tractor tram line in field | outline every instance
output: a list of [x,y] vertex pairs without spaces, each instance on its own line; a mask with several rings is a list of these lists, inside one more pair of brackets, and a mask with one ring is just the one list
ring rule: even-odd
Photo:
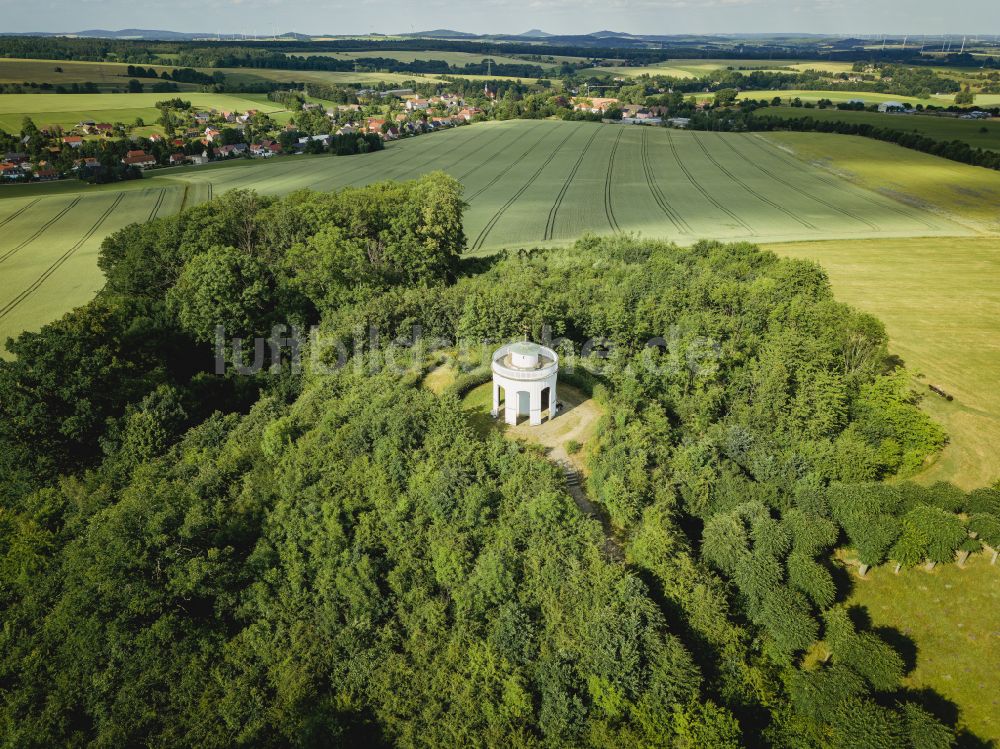
[[640,152],[641,162],[647,185],[654,200],[674,226],[683,234],[693,234],[691,227],[683,217],[672,208],[659,187],[655,174],[649,161],[648,148],[648,131],[643,129],[641,139]]
[[604,207],[606,216],[609,224],[615,233],[622,233],[614,214],[612,198],[613,179],[615,156],[617,152],[624,130],[619,130],[612,146],[609,157],[607,170],[605,178],[604,195]]
[[[475,164],[459,175],[454,176],[462,183],[470,175],[481,167],[481,163],[473,163]],[[508,144],[504,143],[499,148],[488,156],[484,161],[488,162],[499,156],[506,148]],[[500,139],[504,135],[510,135],[510,129],[503,130],[490,140],[488,144],[484,144],[484,149],[487,145],[491,145]],[[515,142],[520,139],[515,130]],[[538,127],[528,130],[529,133]]]
[[98,230],[107,218],[114,212],[127,195],[123,192],[119,192],[113,202],[100,216],[87,232],[72,246],[61,255],[35,280],[2,307],[0,307],[0,319],[4,318],[19,305],[35,293],[49,277],[50,277],[82,247]]
[[696,180],[690,170],[682,161],[675,142],[668,129],[666,135],[673,157],[690,184],[707,200],[713,205],[732,219],[752,236],[757,236],[756,231],[747,223],[731,210],[723,205],[713,196],[707,190],[703,185]]
[[472,247],[473,251],[481,248],[486,238],[504,214],[534,182],[542,173],[564,145],[578,131],[574,129],[569,132],[550,153],[538,168],[507,202],[497,211],[480,232]]
[[[494,185],[529,155],[546,137],[549,133],[544,133],[525,150],[520,156],[505,167],[486,184],[467,198],[467,202],[471,203],[480,195],[485,192]],[[536,127],[531,132],[538,128]]]
[[594,126],[594,131],[581,150],[579,155],[571,170],[562,185],[550,209],[542,241],[551,240],[554,235],[556,218],[564,198],[573,181],[591,146],[597,135],[601,132],[598,126]]
[[11,249],[0,255],[0,265],[22,249],[42,235],[45,231],[63,217],[83,199],[79,195],[40,227],[29,237]]
[[0,228],[1,228],[11,221],[15,219],[25,211],[31,208],[39,202],[42,198],[35,198],[30,201],[0,221]]
[[163,203],[166,194],[167,188],[161,188],[158,193],[157,197],[146,221],[149,222],[155,219]]
[[[456,148],[443,147],[447,154],[451,157],[447,163],[439,165],[435,168],[445,171],[464,161],[468,160],[510,133],[509,129],[497,128],[497,132],[483,142],[476,144],[476,135],[470,135],[463,144]],[[416,168],[419,174],[425,166],[443,158],[436,151],[430,158],[419,163]],[[412,168],[408,167],[404,170],[393,175],[392,179],[399,179],[412,172]],[[466,153],[463,149],[470,145],[474,146],[471,153]],[[466,172],[464,176],[474,171],[478,166]],[[504,145],[495,153],[499,154],[503,151]],[[461,181],[463,177],[455,177]]]
[[804,227],[815,231],[818,227],[788,209],[755,190],[748,184],[718,161],[708,149],[703,141],[696,133],[692,132],[692,138],[709,161],[732,181],[754,197],[788,216]]
[[754,167],[773,180],[788,187],[800,195],[816,202],[831,210],[842,214],[869,227],[872,231],[882,231],[880,226],[849,210],[823,199],[800,187],[796,186],[787,180],[749,158],[726,138],[721,142],[743,161]]

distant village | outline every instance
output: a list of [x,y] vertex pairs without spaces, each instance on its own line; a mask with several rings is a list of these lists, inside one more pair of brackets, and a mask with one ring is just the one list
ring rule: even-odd
[[128,127],[120,123],[81,121],[69,130],[53,127],[36,128],[29,124],[0,160],[0,178],[7,182],[42,181],[79,177],[99,182],[140,177],[145,170],[207,163],[236,158],[268,158],[299,154],[335,153],[345,155],[377,150],[386,142],[464,125],[484,116],[481,108],[467,104],[462,97],[448,93],[422,99],[407,88],[378,94],[399,97],[397,108],[381,107],[381,114],[368,114],[374,108],[355,103],[327,106],[313,102],[303,102],[287,124],[280,126],[265,112],[253,108],[243,112],[214,110],[194,111],[180,99],[163,103],[159,132],[141,122]]
[[[377,150],[387,142],[464,125],[487,117],[487,112],[453,92],[423,98],[410,89],[379,90],[358,90],[358,97],[387,101],[376,106],[351,103],[328,105],[300,99],[290,121],[282,127],[266,112],[254,109],[244,111],[192,110],[189,103],[179,98],[158,103],[162,115],[156,126],[138,121],[131,125],[85,120],[66,130],[56,127],[27,125],[15,143],[9,143],[0,165],[0,179],[7,182],[46,181],[77,177],[93,183],[139,178],[145,170],[206,164],[235,158],[262,159],[301,154],[333,153],[347,155]],[[621,103],[618,98],[579,96],[567,98],[563,105],[575,114],[594,119],[609,117],[622,124],[687,126],[687,118],[665,118],[668,108]]]

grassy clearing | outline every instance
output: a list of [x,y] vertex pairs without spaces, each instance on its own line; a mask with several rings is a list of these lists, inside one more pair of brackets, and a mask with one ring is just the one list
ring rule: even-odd
[[[539,445],[545,450],[549,458],[555,461],[568,461],[581,471],[585,469],[584,455],[590,441],[596,433],[598,423],[604,412],[594,399],[574,387],[564,384],[557,384],[557,400],[563,404],[563,410],[552,420],[545,419],[541,425],[532,427],[525,419],[516,426],[510,426],[491,416],[492,402],[492,383],[488,382],[473,389],[466,394],[462,402],[463,409],[475,428],[482,434],[492,430],[499,430],[507,437]],[[566,452],[566,443],[572,440],[583,446],[579,451],[571,455]]]
[[[504,247],[568,244],[587,231],[599,234],[627,231],[689,243],[703,237],[777,242],[811,240],[973,235],[975,229],[952,220],[944,209],[939,214],[901,204],[893,194],[884,195],[831,174],[823,167],[805,163],[754,135],[685,132],[555,121],[514,121],[483,124],[401,141],[380,152],[356,157],[290,157],[267,161],[248,161],[157,171],[140,182],[86,189],[75,182],[1,188],[0,222],[9,219],[0,238],[0,255],[17,248],[18,273],[10,262],[0,264],[5,298],[0,303],[15,306],[0,318],[0,338],[44,324],[63,311],[86,301],[99,283],[96,269],[78,270],[64,288],[57,279],[69,270],[65,263],[49,272],[50,266],[89,229],[75,219],[100,215],[107,201],[136,190],[146,196],[121,205],[136,205],[126,221],[143,220],[164,189],[159,216],[237,187],[280,195],[301,188],[328,190],[386,179],[410,179],[437,168],[450,172],[463,183],[468,204],[465,223],[471,253],[488,253]],[[861,148],[876,147],[865,159],[879,161],[886,172],[900,172],[894,146],[857,139]],[[120,206],[74,254],[82,265],[123,212]],[[941,161],[958,170],[947,178],[963,186],[980,173],[993,177],[1000,196],[1000,174]],[[826,148],[836,153],[841,136],[790,134],[827,142]],[[61,202],[81,198],[65,216],[49,215]],[[43,283],[26,298],[18,296],[44,274]],[[43,224],[43,234],[31,236]]]
[[833,121],[864,124],[917,133],[943,141],[958,140],[983,149],[1000,150],[1000,122],[994,121],[964,120],[958,118],[923,115],[906,115],[861,111],[843,111],[831,109],[808,109],[784,106],[767,108],[756,111],[756,116],[782,119],[799,118],[805,116],[821,121]]
[[[923,407],[948,430],[951,442],[933,464],[919,478],[925,481],[949,480],[969,490],[1000,478],[997,446],[1000,442],[1000,388],[996,387],[1000,363],[1000,239],[992,237],[936,239],[887,239],[844,242],[832,241],[770,245],[770,249],[780,254],[817,260],[828,272],[838,299],[878,316],[886,325],[892,349],[919,378],[915,384],[925,395]],[[928,384],[937,385],[955,397],[951,403],[928,391]]]
[[[31,117],[39,127],[58,125],[64,128],[73,126],[85,119],[130,123],[140,116],[147,122],[154,122],[160,115],[154,103],[177,95],[167,94],[142,93],[138,94],[10,94],[0,95],[0,128],[10,132],[19,132],[24,117]],[[243,111],[252,108],[267,112],[278,112],[283,108],[261,97],[249,95],[214,94],[194,92],[185,92],[179,95],[198,109],[238,110]]]
[[[1000,648],[1000,565],[990,565],[988,556],[979,554],[969,558],[964,569],[954,565],[939,565],[930,573],[919,567],[894,576],[890,565],[871,570],[865,580],[854,579],[849,604],[865,608],[875,629],[883,628],[893,641],[901,643],[903,652],[915,658],[915,667],[905,679],[905,685],[915,690],[932,689],[959,709],[957,724],[980,739],[1000,744],[1000,697],[995,686]],[[954,712],[943,706],[944,716],[954,718]]]

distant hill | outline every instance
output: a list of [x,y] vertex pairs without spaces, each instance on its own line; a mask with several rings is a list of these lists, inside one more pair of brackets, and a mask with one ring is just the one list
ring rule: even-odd
[[[0,32],[0,36],[74,37],[130,40],[186,41],[197,40],[214,39],[218,36],[216,32],[178,32],[166,30],[132,29],[109,30],[105,29],[88,29],[74,32]],[[310,35],[293,32],[284,32],[277,39],[285,39],[308,40],[312,38]],[[220,35],[222,40],[243,39],[243,34],[224,33]],[[268,35],[261,35],[260,39],[273,39]]]
[[404,34],[400,36],[421,37],[450,38],[476,38],[480,35],[448,29],[437,29],[435,30],[415,32]]
[[544,38],[551,37],[554,35],[539,29],[535,28],[522,33],[516,36],[524,38]]

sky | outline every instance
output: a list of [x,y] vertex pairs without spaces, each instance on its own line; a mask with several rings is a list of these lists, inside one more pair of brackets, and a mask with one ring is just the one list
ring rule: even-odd
[[647,34],[793,32],[841,34],[1000,34],[1000,0],[959,0],[953,3],[930,0],[478,0],[463,3],[452,0],[286,0],[173,0],[169,2],[137,0],[0,0],[0,32],[47,31],[69,32],[97,28],[113,29],[134,28],[269,35],[289,31],[311,34],[399,33],[444,28],[477,33],[520,33],[536,27],[557,34],[586,33],[602,29]]

